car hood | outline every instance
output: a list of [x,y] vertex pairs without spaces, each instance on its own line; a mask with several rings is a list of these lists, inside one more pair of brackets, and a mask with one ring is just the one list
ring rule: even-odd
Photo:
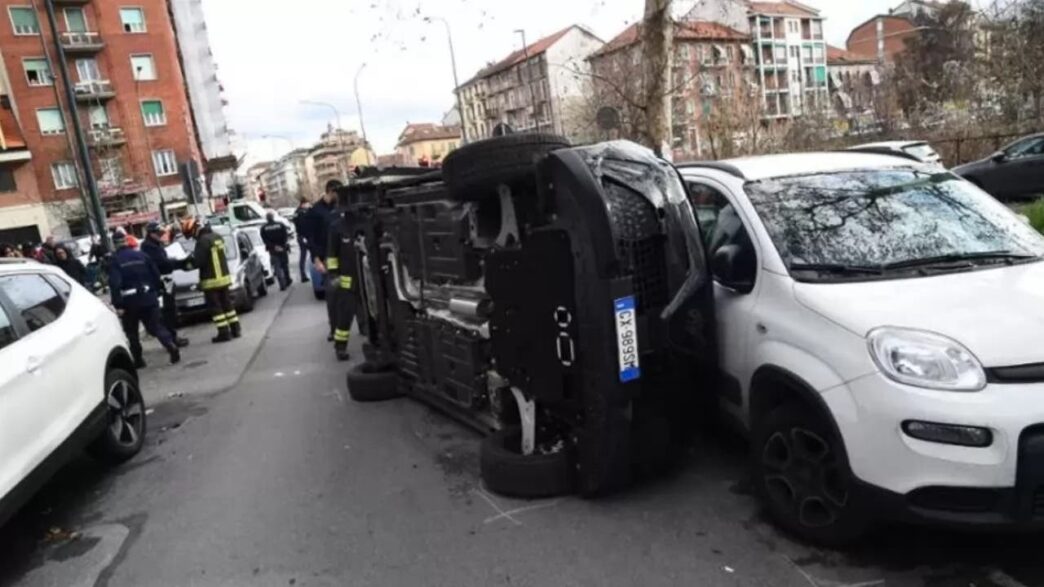
[[795,297],[801,304],[861,336],[880,326],[894,326],[932,331],[952,338],[965,345],[988,367],[1010,366],[1044,362],[1044,261],[1028,264],[919,278],[830,284],[795,283]]

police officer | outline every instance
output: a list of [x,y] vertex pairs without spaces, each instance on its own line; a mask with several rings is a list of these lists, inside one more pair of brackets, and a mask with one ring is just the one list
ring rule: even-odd
[[[175,270],[189,270],[191,266],[191,260],[176,262],[168,257],[163,240],[165,231],[159,223],[153,221],[148,224],[146,230],[146,236],[140,247],[140,251],[151,259],[161,276],[172,275]],[[189,345],[189,340],[177,336],[177,327],[178,323],[176,301],[172,285],[171,288],[163,287],[161,291],[162,313],[165,325],[172,335],[178,347],[185,347]]]
[[159,340],[170,356],[171,365],[180,362],[180,352],[171,334],[161,322],[158,297],[162,287],[160,274],[148,256],[130,247],[124,234],[114,235],[113,243],[117,250],[110,260],[108,272],[112,303],[121,318],[121,324],[129,343],[133,358],[138,368],[145,368],[139,334],[139,324],[143,324],[147,332]]
[[286,290],[292,282],[289,271],[289,232],[283,224],[276,221],[274,212],[269,211],[266,216],[267,222],[260,229],[262,239],[270,256],[272,267],[282,291]]
[[337,358],[342,362],[351,359],[347,349],[352,323],[355,317],[357,300],[354,290],[354,279],[357,273],[357,259],[346,216],[348,212],[343,212],[329,228],[328,244],[326,256],[326,266],[329,278],[336,286],[332,293],[334,297],[334,345]]
[[218,335],[211,340],[215,343],[224,343],[241,336],[241,327],[238,316],[232,302],[230,291],[232,280],[228,267],[224,241],[219,235],[215,234],[209,225],[200,225],[194,217],[189,217],[182,222],[182,232],[187,237],[196,239],[193,262],[200,275],[200,287],[204,292],[207,304],[211,311],[213,321],[218,330]]

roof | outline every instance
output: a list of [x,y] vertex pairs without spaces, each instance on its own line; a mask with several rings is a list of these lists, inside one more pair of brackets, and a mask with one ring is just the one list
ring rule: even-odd
[[[852,29],[847,37],[846,42],[851,42],[853,36],[858,30],[871,23],[875,22],[879,19],[894,19],[904,21],[908,23],[913,27],[915,26],[910,19],[903,15],[895,14],[878,14],[873,16],[857,25]],[[876,42],[876,35],[874,39]]]
[[401,146],[424,141],[444,140],[461,138],[461,131],[460,127],[450,127],[439,125],[432,123],[413,123],[407,125],[399,137],[398,145]]
[[802,4],[793,0],[785,0],[780,2],[749,2],[749,7],[748,12],[751,14],[756,14],[805,17],[816,18],[820,17],[820,12],[814,8]]
[[856,53],[837,47],[827,44],[827,61],[828,65],[843,64],[877,64],[877,58],[873,56]]
[[[835,172],[854,169],[868,169],[894,167],[919,167],[919,164],[904,157],[854,152],[816,152],[808,153],[769,155],[732,159],[720,162],[735,167],[749,181],[753,181],[797,175]],[[681,166],[683,176],[689,170],[702,169],[699,165],[689,168]]]
[[[699,41],[703,40],[714,41],[747,41],[751,36],[720,23],[708,21],[694,20],[675,21],[674,39],[678,40]],[[611,53],[638,43],[640,39],[640,23],[635,23],[625,29],[591,56],[595,57]]]
[[573,25],[540,39],[530,44],[525,48],[514,51],[506,57],[485,67],[470,79],[461,85],[465,86],[475,80],[485,78],[510,68],[524,61],[527,57],[532,58],[542,54],[574,28],[580,29],[579,25]]
[[11,109],[0,107],[0,149],[6,150],[25,149],[26,145],[22,131]]

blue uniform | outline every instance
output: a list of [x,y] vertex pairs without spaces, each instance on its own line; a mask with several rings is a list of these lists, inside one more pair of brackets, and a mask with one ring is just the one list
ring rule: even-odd
[[133,356],[137,363],[143,364],[139,330],[139,324],[143,324],[147,332],[159,340],[173,357],[177,350],[171,333],[162,323],[159,306],[159,296],[162,291],[161,277],[155,265],[147,255],[128,247],[122,247],[114,254],[109,265],[109,284],[113,306],[121,311],[121,322]]

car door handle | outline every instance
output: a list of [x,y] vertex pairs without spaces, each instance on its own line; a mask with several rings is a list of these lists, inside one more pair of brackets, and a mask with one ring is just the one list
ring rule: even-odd
[[31,374],[36,374],[41,369],[42,365],[42,360],[38,357],[32,356],[27,359],[26,367],[26,371]]
[[97,326],[95,322],[89,320],[84,327],[84,331],[85,335],[90,335],[94,334],[97,330]]

